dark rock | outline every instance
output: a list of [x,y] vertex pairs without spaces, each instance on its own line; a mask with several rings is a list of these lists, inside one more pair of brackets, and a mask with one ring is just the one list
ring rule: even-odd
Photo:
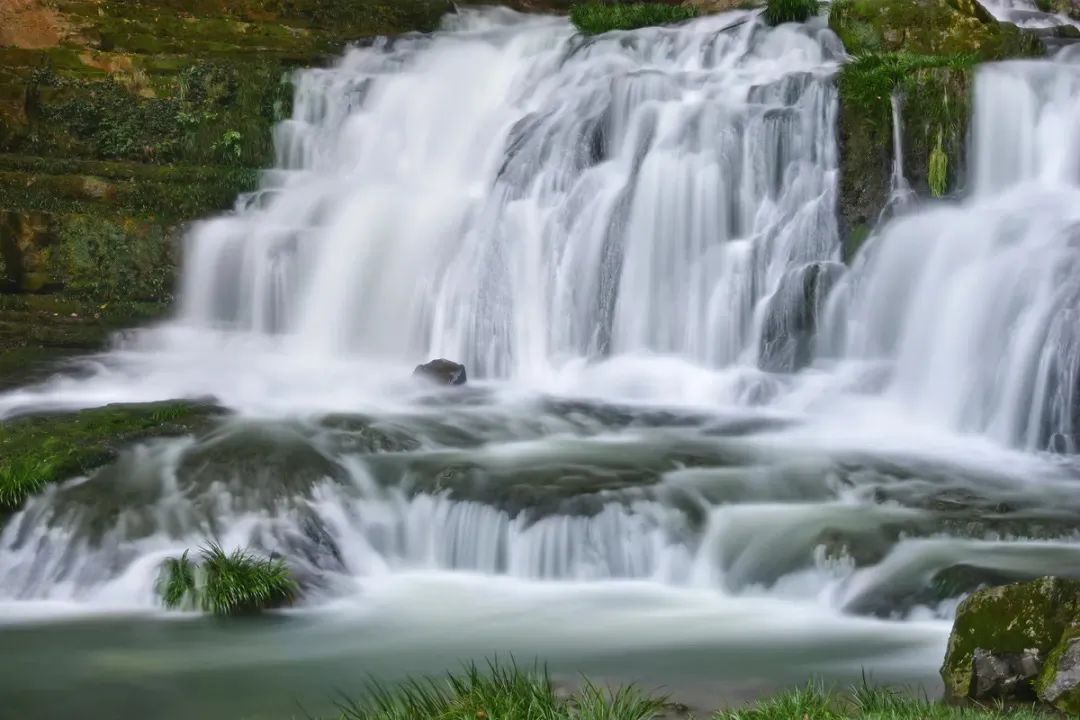
[[1032,649],[1017,653],[1005,653],[997,654],[980,649],[975,651],[972,664],[973,683],[970,694],[971,699],[982,700],[1033,700],[1035,696],[1033,682],[1041,671],[1043,659],[1037,649]]
[[817,262],[789,271],[782,279],[776,291],[769,300],[759,348],[759,368],[773,372],[792,372],[808,366],[814,358],[816,335],[827,296],[845,269],[840,263]]
[[468,381],[465,366],[449,360],[440,358],[418,366],[415,369],[413,375],[430,380],[442,385],[463,385]]

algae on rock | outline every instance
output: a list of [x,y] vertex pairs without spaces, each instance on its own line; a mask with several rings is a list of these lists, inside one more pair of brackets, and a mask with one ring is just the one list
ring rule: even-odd
[[[1010,658],[1026,654],[1041,661],[1052,653],[1070,627],[1080,619],[1080,581],[1048,577],[1034,581],[1009,585],[976,592],[967,598],[959,607],[941,672],[947,696],[954,698],[972,698],[976,690],[976,657],[978,653],[988,653],[998,658]],[[1017,688],[1016,693],[1030,694],[1034,698],[1035,687]]]

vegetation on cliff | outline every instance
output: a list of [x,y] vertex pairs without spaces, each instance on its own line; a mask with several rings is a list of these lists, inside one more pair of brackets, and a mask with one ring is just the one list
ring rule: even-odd
[[903,164],[907,181],[919,195],[941,197],[962,187],[966,170],[965,153],[975,66],[982,61],[1035,56],[1046,52],[1041,40],[1034,34],[998,21],[974,0],[838,0],[831,6],[829,23],[854,58],[839,74],[841,166],[839,196],[840,225],[844,241],[844,260],[850,261],[885,205],[889,194],[892,163],[892,98],[895,93],[901,105]]
[[594,35],[616,30],[632,30],[637,28],[682,22],[697,17],[699,13],[696,7],[652,2],[620,4],[613,4],[602,2],[589,2],[573,6],[570,12],[571,21],[583,34]]
[[819,5],[818,0],[768,0],[764,12],[764,18],[769,25],[777,25],[789,22],[805,22],[811,17],[817,14]]
[[0,421],[0,514],[15,511],[31,496],[52,483],[84,474],[115,459],[123,448],[146,438],[193,434],[206,427],[217,412],[212,406],[181,402],[168,402],[139,405],[115,405],[72,413]]
[[157,591],[164,605],[169,609],[195,608],[221,616],[248,615],[291,604],[299,592],[298,586],[284,561],[276,558],[263,558],[240,549],[228,553],[215,543],[201,549],[199,562],[192,560],[186,550],[180,557],[168,559],[162,564],[157,587]]

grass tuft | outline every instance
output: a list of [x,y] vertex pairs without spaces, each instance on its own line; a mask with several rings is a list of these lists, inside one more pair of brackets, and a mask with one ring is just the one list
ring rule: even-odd
[[818,13],[819,5],[818,0],[768,0],[764,13],[764,17],[767,23],[774,26],[784,23],[792,22],[803,23]]
[[699,13],[697,7],[654,3],[608,4],[601,2],[590,2],[573,6],[570,13],[571,22],[584,34],[594,35],[616,30],[631,30],[643,27],[669,24],[683,22],[697,17]]
[[267,559],[239,549],[227,554],[218,544],[212,543],[201,550],[201,562],[197,563],[189,559],[187,550],[180,558],[169,558],[163,563],[156,590],[166,608],[172,609],[186,606],[195,607],[220,616],[244,615],[290,604],[296,599],[299,589],[286,564],[281,559]]
[[393,688],[373,682],[366,690],[364,701],[347,700],[339,704],[336,720],[465,720],[650,720],[660,717],[665,699],[649,697],[630,686],[612,692],[587,682],[580,692],[569,697],[562,697],[556,693],[545,668],[522,669],[515,664],[505,665],[490,661],[485,670],[471,664],[458,674],[451,673],[441,680],[429,679],[407,681]]
[[199,594],[201,606],[205,611],[220,615],[251,614],[268,608],[279,607],[291,603],[299,591],[284,561],[277,559],[263,559],[239,549],[228,554],[216,543],[202,549],[202,571],[205,575],[204,584]]
[[186,604],[194,604],[194,598],[196,590],[196,576],[197,566],[189,557],[189,552],[185,551],[179,558],[169,558],[162,564],[161,573],[158,580],[157,590],[165,606],[170,609],[180,608]]

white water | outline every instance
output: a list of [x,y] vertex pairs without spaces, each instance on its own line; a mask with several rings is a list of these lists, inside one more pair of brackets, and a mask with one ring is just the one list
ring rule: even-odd
[[[847,670],[899,663],[923,681],[937,664],[958,589],[936,590],[936,577],[960,567],[997,578],[1080,572],[1074,464],[1035,451],[1075,449],[1080,287],[1074,240],[1080,217],[1080,74],[1066,61],[1003,64],[981,70],[976,91],[969,199],[911,209],[876,232],[850,272],[838,264],[834,74],[841,48],[821,24],[765,29],[746,12],[710,17],[683,26],[581,39],[565,21],[491,10],[452,17],[445,32],[352,50],[335,68],[300,73],[294,118],[277,129],[278,166],[234,214],[202,223],[189,239],[178,318],[122,340],[115,351],[91,360],[89,377],[63,378],[0,396],[0,418],[31,409],[210,395],[246,416],[271,417],[273,444],[224,461],[212,453],[231,436],[151,444],[90,478],[49,489],[0,530],[0,600],[10,620],[59,613],[152,611],[159,560],[216,536],[224,545],[282,552],[310,585],[305,608],[378,626],[428,628],[433,648],[483,654],[496,642],[535,653],[559,644],[598,654],[659,645],[745,648],[751,636],[772,653],[813,646],[825,655],[843,644]],[[310,417],[334,411],[364,414],[416,441],[401,452],[369,453],[360,431],[333,431]],[[412,382],[411,366],[434,355],[464,360],[476,387],[451,395]],[[388,656],[418,640],[405,633],[382,639]],[[779,616],[805,633],[796,641],[776,631]],[[893,190],[904,189],[898,134]],[[619,631],[581,635],[594,625]]]

